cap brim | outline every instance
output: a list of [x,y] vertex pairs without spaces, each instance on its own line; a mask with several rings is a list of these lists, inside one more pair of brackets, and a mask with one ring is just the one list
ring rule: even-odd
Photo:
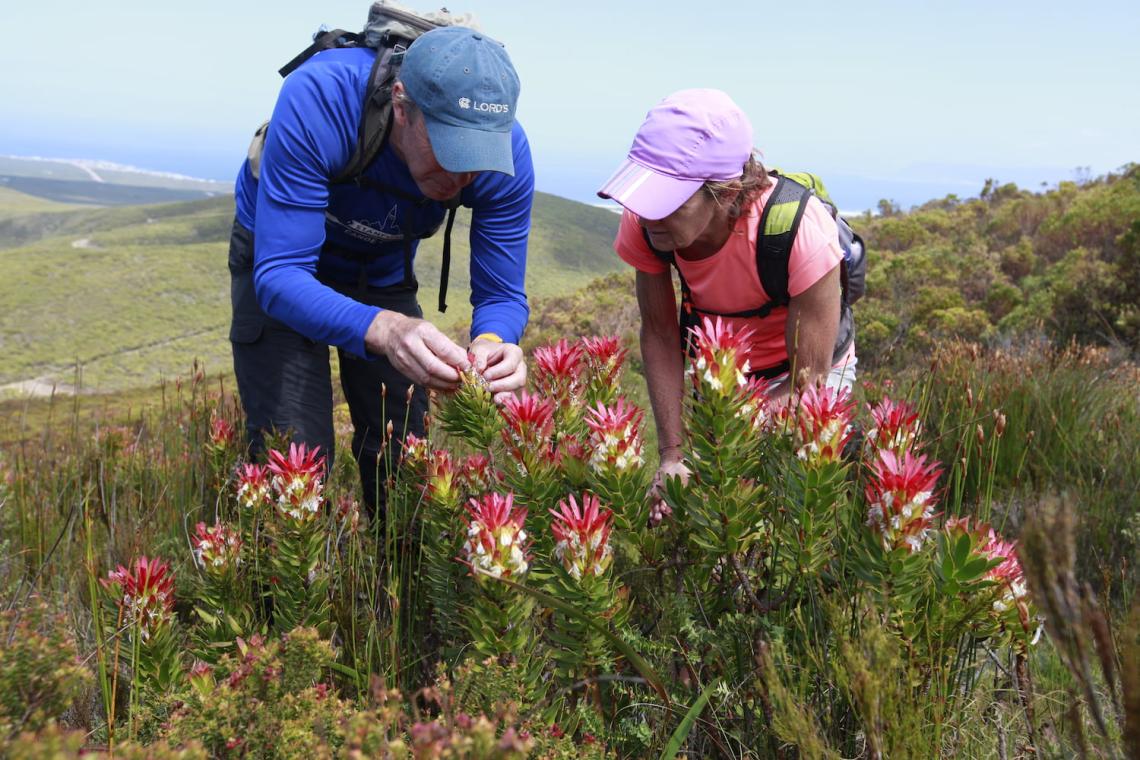
[[659,173],[627,158],[614,174],[597,193],[599,197],[614,200],[643,219],[658,220],[669,216],[696,192],[703,184],[702,180],[682,179]]
[[490,171],[499,172],[514,176],[512,134],[509,130],[504,132],[486,131],[450,125],[431,119],[425,113],[424,118],[433,152],[438,162],[445,170],[456,173]]

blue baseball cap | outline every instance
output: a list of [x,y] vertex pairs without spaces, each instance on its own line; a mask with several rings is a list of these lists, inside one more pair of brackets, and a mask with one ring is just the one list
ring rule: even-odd
[[465,27],[449,26],[432,30],[417,38],[407,50],[398,77],[424,117],[432,149],[439,164],[449,172],[497,171],[514,176],[514,167],[511,135],[520,87],[519,78],[502,44],[480,32]]

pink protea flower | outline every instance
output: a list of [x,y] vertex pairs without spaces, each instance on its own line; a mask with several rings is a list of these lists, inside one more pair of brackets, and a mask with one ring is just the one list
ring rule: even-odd
[[142,556],[129,566],[120,565],[99,582],[109,591],[123,610],[125,625],[137,626],[142,640],[147,641],[158,631],[172,623],[174,602],[174,577],[167,563],[157,558],[149,558]]
[[941,471],[937,464],[927,465],[925,456],[916,457],[908,452],[901,457],[888,450],[880,450],[872,468],[871,479],[865,491],[868,511],[866,524],[880,535],[883,547],[888,550],[905,547],[913,553],[919,551],[928,536],[933,518],[934,488]]
[[400,460],[401,464],[406,464],[415,468],[425,465],[428,459],[431,450],[428,441],[415,435],[414,433],[408,432],[403,439]]
[[1009,618],[1013,618],[1028,632],[1031,626],[1028,599],[1028,589],[1017,553],[1016,543],[1006,541],[986,523],[979,523],[971,528],[969,517],[953,518],[946,519],[944,530],[953,541],[965,534],[970,535],[978,553],[991,561],[999,561],[997,565],[989,569],[982,578],[995,584],[998,591],[991,608],[998,618],[1010,622]]
[[617,378],[626,358],[628,351],[622,347],[620,339],[615,336],[584,336],[581,340],[581,345],[584,352],[586,365],[592,377],[599,382],[607,384],[614,382]]
[[237,498],[240,504],[248,509],[256,509],[270,502],[270,479],[268,469],[262,465],[248,463],[239,467],[236,492]]
[[525,575],[529,566],[527,535],[524,526],[527,509],[513,507],[513,494],[488,493],[479,499],[472,498],[466,506],[467,517],[467,540],[463,547],[462,561],[470,567],[474,576],[479,579],[485,574],[496,578],[505,577],[511,578]]
[[616,403],[608,406],[601,403],[587,410],[586,423],[589,428],[589,442],[591,450],[590,465],[597,471],[611,469],[622,472],[641,466],[643,462],[640,428],[643,413],[637,406],[625,402],[624,398],[619,398]]
[[747,328],[737,331],[719,316],[714,320],[708,317],[703,318],[702,325],[691,329],[690,340],[694,342],[695,352],[687,371],[697,392],[702,395],[727,396],[746,386],[749,372],[748,348],[754,334],[752,330]]
[[236,433],[234,427],[229,421],[222,417],[214,416],[211,422],[211,426],[209,436],[209,445],[217,450],[225,449],[232,445],[236,439]]
[[279,512],[295,520],[307,521],[317,515],[323,502],[321,480],[324,470],[325,458],[319,455],[319,446],[309,449],[303,444],[291,443],[287,456],[278,451],[272,450],[268,452],[268,470],[273,474],[272,485],[277,494],[277,505]]
[[536,461],[548,462],[552,461],[551,437],[554,431],[554,401],[522,391],[519,395],[508,397],[501,407],[501,414],[506,424],[501,433],[508,450],[515,459],[526,466],[532,466]]
[[198,522],[196,528],[196,532],[191,541],[195,561],[206,573],[213,575],[224,575],[235,569],[239,564],[242,541],[237,531],[222,522],[208,528],[204,522]]
[[572,577],[579,581],[583,576],[602,576],[612,563],[612,549],[609,543],[609,538],[612,527],[613,513],[610,509],[600,509],[598,497],[588,492],[583,494],[581,509],[572,494],[558,504],[559,510],[549,510],[554,517],[550,528],[557,542],[554,550],[555,556]]
[[794,407],[794,435],[797,457],[811,464],[839,461],[845,446],[853,434],[852,422],[855,405],[846,389],[840,390],[820,385],[810,385],[800,394]]
[[582,380],[583,364],[583,349],[581,345],[568,343],[565,339],[560,339],[557,343],[535,349],[533,355],[535,385],[541,395],[554,399],[561,405],[569,403],[579,393]]
[[917,450],[920,446],[919,437],[922,432],[922,424],[915,409],[906,402],[896,402],[888,398],[884,398],[870,409],[874,425],[867,435],[867,444],[872,449],[887,449],[899,454],[909,450]]

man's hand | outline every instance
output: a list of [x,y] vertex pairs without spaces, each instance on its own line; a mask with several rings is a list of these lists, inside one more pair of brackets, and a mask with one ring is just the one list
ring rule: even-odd
[[475,371],[485,379],[496,403],[501,403],[513,392],[524,387],[527,376],[527,370],[522,351],[518,345],[510,343],[503,343],[479,337],[469,347]]
[[409,317],[394,311],[383,310],[374,318],[365,337],[365,343],[368,351],[386,356],[396,369],[414,383],[427,388],[439,390],[452,390],[458,386],[459,370],[469,367],[466,352],[430,323],[425,320]]

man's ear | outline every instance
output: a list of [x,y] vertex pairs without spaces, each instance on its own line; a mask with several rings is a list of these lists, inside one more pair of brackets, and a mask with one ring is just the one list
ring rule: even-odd
[[406,96],[406,91],[402,82],[397,80],[393,85],[391,97],[392,107],[392,113],[394,121],[402,127],[406,125],[408,120],[408,114],[404,99],[400,96]]

